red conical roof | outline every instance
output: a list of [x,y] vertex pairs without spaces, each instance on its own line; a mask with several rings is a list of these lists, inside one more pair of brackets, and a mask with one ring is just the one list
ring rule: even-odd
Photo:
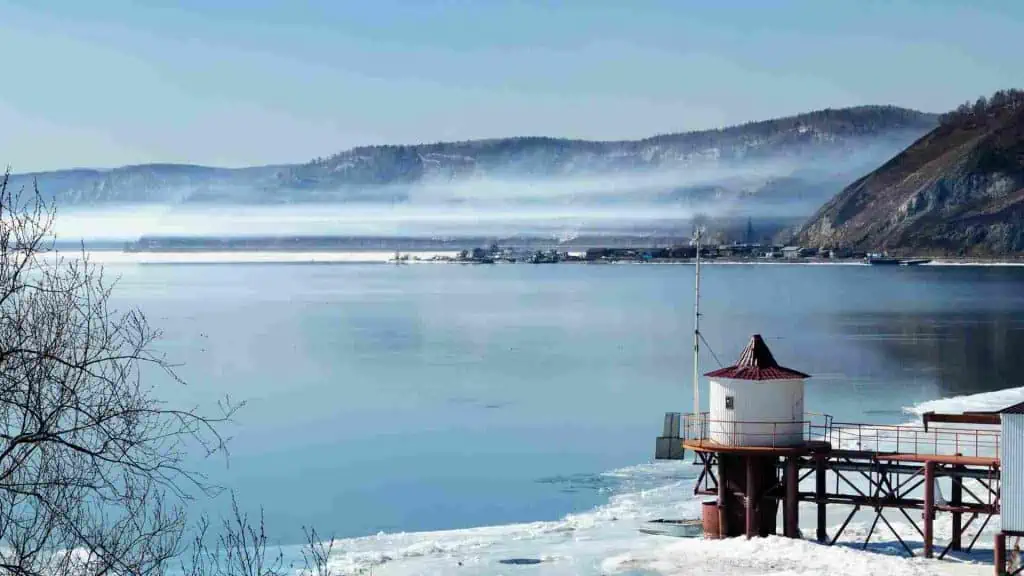
[[755,334],[741,354],[739,360],[735,365],[706,373],[705,376],[743,380],[782,380],[803,379],[811,377],[801,372],[780,366],[776,361],[762,338],[759,334]]

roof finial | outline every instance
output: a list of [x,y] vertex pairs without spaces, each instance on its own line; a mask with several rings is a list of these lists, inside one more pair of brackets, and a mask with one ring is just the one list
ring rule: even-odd
[[754,334],[735,365],[710,372],[705,375],[711,377],[752,380],[804,379],[810,376],[801,372],[780,366],[777,362],[760,334]]

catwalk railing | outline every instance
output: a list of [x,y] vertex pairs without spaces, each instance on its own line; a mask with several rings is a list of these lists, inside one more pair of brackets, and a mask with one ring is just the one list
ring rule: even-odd
[[712,443],[723,446],[786,447],[798,444],[827,443],[832,450],[860,451],[888,454],[952,455],[995,458],[1000,457],[1000,430],[995,427],[938,427],[933,425],[927,430],[920,426],[908,425],[889,425],[837,422],[829,414],[805,413],[801,421],[736,420],[711,419],[708,412],[683,415],[682,432],[683,441]]

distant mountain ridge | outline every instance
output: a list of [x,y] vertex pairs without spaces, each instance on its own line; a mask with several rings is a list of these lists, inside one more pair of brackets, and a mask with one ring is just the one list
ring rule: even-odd
[[876,170],[860,178],[823,206],[807,223],[797,237],[797,241],[811,245],[885,251],[900,254],[971,256],[1001,255],[1024,252],[1024,91],[1002,91],[943,116],[939,126]]
[[[676,203],[710,198],[760,196],[795,198],[815,207],[829,195],[937,125],[937,115],[890,106],[864,106],[852,108],[830,109],[720,129],[661,135],[634,141],[591,141],[536,137],[522,137],[412,145],[359,147],[307,163],[234,169],[189,165],[151,164],[104,170],[66,170],[13,176],[13,185],[29,185],[36,179],[42,192],[64,205],[94,205],[154,203],[203,203],[280,204],[414,201],[417,186],[473,185],[486,180],[500,179],[514,183],[541,179],[572,182],[572,178],[676,171],[681,175],[678,186],[669,176],[636,190],[626,186],[611,186],[603,201],[616,202],[641,196],[644,201]],[[714,166],[724,170],[784,161],[786,170],[707,179],[695,185],[682,176],[697,168]]]
[[127,165],[111,169],[74,169],[11,175],[12,185],[30,187],[34,181],[38,182],[40,192],[64,205],[90,205],[112,203],[174,203],[205,200],[214,201],[246,200],[252,186],[271,181],[285,166],[268,166],[234,169],[182,164],[164,164]]

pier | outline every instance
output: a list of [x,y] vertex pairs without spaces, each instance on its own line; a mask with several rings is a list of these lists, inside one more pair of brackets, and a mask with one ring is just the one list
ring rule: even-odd
[[[1024,406],[1011,407],[1001,412],[956,414],[926,414],[920,425],[887,425],[836,421],[829,415],[803,411],[803,382],[808,376],[777,364],[761,337],[755,335],[735,365],[705,374],[710,382],[710,411],[690,414],[668,413],[656,450],[656,458],[679,460],[691,454],[700,471],[693,494],[712,497],[701,505],[705,538],[754,537],[778,534],[781,508],[781,534],[789,538],[812,537],[800,533],[800,503],[812,504],[815,514],[813,538],[825,545],[835,545],[858,512],[867,512],[872,521],[860,547],[865,548],[884,533],[891,534],[910,557],[918,554],[886,517],[885,512],[897,513],[916,531],[924,545],[918,553],[927,558],[943,558],[951,551],[971,552],[985,529],[1004,510],[1003,482],[1018,485],[1021,465],[1005,472],[1002,463],[1004,431],[1011,414],[1020,413],[1024,423]],[[994,542],[995,574],[1021,574],[1021,568],[1008,568],[1005,536],[1024,536],[1024,526],[1018,527],[1004,519]],[[952,529],[948,539],[939,542],[933,529],[938,515],[949,515]],[[830,507],[842,507],[843,522],[830,533],[827,521]],[[1014,438],[1009,452],[1016,454],[1020,439]],[[1024,500],[1022,496],[1006,494],[1014,502]]]
[[[999,452],[999,431],[982,430],[926,430],[922,427],[873,425],[833,422],[824,414],[799,424],[807,431],[800,446],[745,446],[741,437],[733,445],[723,445],[709,439],[709,429],[726,423],[714,421],[705,413],[696,418],[689,414],[684,420],[685,438],[681,440],[683,448],[692,452],[701,471],[693,493],[717,497],[713,511],[717,516],[718,533],[707,536],[756,536],[776,533],[775,509],[781,505],[783,512],[783,536],[799,537],[799,502],[814,503],[817,509],[815,538],[821,543],[836,544],[857,511],[871,510],[875,518],[862,544],[865,548],[884,525],[910,556],[916,555],[882,513],[886,509],[897,510],[922,537],[924,557],[944,557],[948,551],[971,551],[982,531],[1000,511],[1000,460],[988,454]],[[953,538],[936,554],[933,524],[938,512],[952,515]],[[849,507],[847,518],[833,534],[828,533],[826,522],[828,505]],[[951,487],[947,502],[936,500],[936,483],[947,478]],[[757,440],[772,442],[775,436],[759,434]],[[964,535],[972,528],[974,535],[965,545]],[[917,520],[910,512],[920,510]]]

